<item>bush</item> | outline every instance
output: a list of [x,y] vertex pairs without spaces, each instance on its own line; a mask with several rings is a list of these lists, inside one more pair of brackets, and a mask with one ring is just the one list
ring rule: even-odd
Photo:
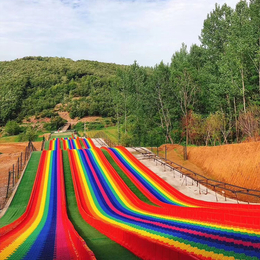
[[43,118],[47,117],[48,118],[54,117],[59,115],[58,114],[58,113],[51,110],[44,109],[41,113],[40,117]]
[[100,122],[92,122],[88,124],[88,130],[100,130],[104,128],[105,127],[104,123]]
[[57,130],[65,124],[66,124],[67,121],[58,116],[57,116],[53,118],[52,118],[50,123],[46,123],[44,124],[44,128],[49,131],[56,130]]
[[19,136],[19,141],[34,141],[37,137],[37,133],[35,129],[31,127],[30,127],[28,128],[27,128],[25,132],[21,133]]
[[121,144],[124,146],[128,147],[132,146],[134,142],[133,137],[128,134],[129,133],[124,133],[123,135],[122,133],[121,140]]
[[73,130],[74,128],[77,132],[81,131],[84,131],[84,123],[82,122],[78,122],[77,124],[73,126]]
[[18,135],[21,131],[21,129],[19,125],[16,121],[8,121],[5,127],[5,132],[9,135]]

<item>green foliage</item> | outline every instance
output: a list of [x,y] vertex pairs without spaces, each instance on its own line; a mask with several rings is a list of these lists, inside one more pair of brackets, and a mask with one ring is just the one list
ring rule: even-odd
[[16,121],[8,121],[5,127],[5,132],[9,135],[16,135],[20,133],[21,131],[21,129],[19,125]]
[[19,141],[35,141],[38,135],[37,136],[37,132],[36,129],[32,128],[33,127],[28,127],[25,132],[21,133],[19,136]]
[[105,126],[106,125],[102,122],[88,122],[90,123],[86,123],[88,129],[91,130],[100,130],[104,128]]
[[41,113],[40,116],[42,118],[47,118],[45,117],[50,118],[58,116],[58,113],[51,110],[44,109]]
[[[112,117],[112,122],[116,124],[117,140],[126,145],[133,145],[156,146],[166,142],[186,142],[186,144],[209,144],[226,143],[241,140],[244,136],[258,133],[258,124],[254,123],[253,131],[244,131],[249,123],[259,121],[250,111],[250,107],[254,105],[259,111],[260,101],[260,25],[259,0],[242,1],[238,2],[234,10],[226,4],[221,6],[216,4],[214,9],[205,19],[200,38],[201,46],[194,45],[188,50],[186,45],[182,44],[181,48],[173,54],[170,64],[159,63],[152,68],[139,66],[136,61],[130,66],[123,66],[87,61],[73,61],[69,59],[60,58],[28,57],[10,62],[0,62],[0,126],[13,119],[20,121],[26,116],[33,115],[40,117],[51,117],[53,122],[45,125],[47,130],[56,130],[63,124],[52,109],[59,103],[63,104],[63,108],[67,110],[72,118],[88,116]],[[87,125],[88,130],[105,128],[109,122],[96,122]],[[83,123],[74,126],[79,131],[83,131]]]
[[9,62],[0,62],[0,90],[1,94],[0,101],[0,125],[5,123],[10,120],[18,118],[20,120],[25,117],[42,113],[48,117],[53,117],[50,111],[58,104],[67,100],[71,101],[73,97],[88,97],[87,109],[85,105],[79,107],[79,111],[73,112],[80,115],[74,115],[81,117],[85,115],[102,115],[107,116],[113,114],[113,108],[111,105],[111,95],[109,91],[110,87],[119,65],[80,60],[81,61],[72,61],[71,59],[42,57],[24,57],[26,58],[16,60]]
[[52,118],[50,123],[46,123],[44,124],[44,128],[49,131],[53,131],[57,130],[64,125],[67,121],[58,116],[57,116],[53,118]]

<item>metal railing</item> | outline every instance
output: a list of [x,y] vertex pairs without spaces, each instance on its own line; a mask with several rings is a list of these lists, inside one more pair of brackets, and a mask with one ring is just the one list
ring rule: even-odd
[[157,150],[157,154],[155,154],[151,151],[145,148],[139,147],[132,147],[134,150],[151,159],[158,162],[165,167],[170,168],[180,173],[183,177],[187,177],[191,178],[194,182],[194,184],[198,186],[199,184],[203,185],[208,188],[225,197],[226,200],[227,196],[229,198],[235,199],[239,204],[239,201],[244,201],[248,203],[260,203],[260,190],[250,189],[215,180],[206,177],[176,163],[168,159],[165,153],[165,157],[160,157],[158,153],[158,147]]
[[[151,151],[145,148],[139,147],[131,147],[135,150],[140,153],[141,153],[147,157],[151,158],[163,165],[172,169],[180,173],[182,177],[187,178],[189,177],[196,186],[202,185],[221,195],[226,198],[229,198],[237,200],[237,202],[242,201],[249,203],[260,203],[260,190],[256,190],[243,187],[215,180],[208,178],[189,169],[168,159],[167,158],[167,149],[165,145],[164,157],[159,156],[159,151],[157,146],[156,149],[156,155],[153,151],[151,146]],[[99,138],[104,139],[105,143],[103,146],[106,146],[106,144],[110,147],[114,147],[118,145],[111,141],[107,135],[101,131],[91,136],[87,136],[93,138]],[[216,200],[218,200],[217,197],[216,195]]]

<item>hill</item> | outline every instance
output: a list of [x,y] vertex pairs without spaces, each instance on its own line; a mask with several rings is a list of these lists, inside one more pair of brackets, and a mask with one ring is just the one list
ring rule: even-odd
[[8,62],[0,62],[0,91],[1,95],[0,102],[0,125],[4,125],[8,120],[17,119],[20,121],[24,118],[34,115],[37,117],[47,117],[58,116],[52,109],[59,103],[67,103],[67,110],[71,113],[71,117],[93,115],[111,116],[114,112],[110,100],[110,91],[111,84],[116,75],[117,69],[124,66],[85,60],[74,61],[70,59],[45,57],[26,57]]

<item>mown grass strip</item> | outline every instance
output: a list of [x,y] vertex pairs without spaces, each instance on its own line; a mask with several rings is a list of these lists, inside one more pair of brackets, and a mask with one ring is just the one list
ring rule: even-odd
[[51,135],[51,139],[56,138],[72,138],[72,134],[74,133],[71,132],[69,133],[61,133],[53,134]]
[[81,145],[82,149],[86,149],[84,144],[82,140],[81,139],[79,140]]
[[126,184],[137,197],[142,201],[148,204],[152,205],[157,206],[148,199],[136,186],[129,178],[120,168],[113,159],[107,151],[103,149],[101,149],[106,158],[115,170]]
[[24,213],[28,203],[32,190],[32,189],[37,171],[41,155],[41,151],[35,151],[37,152],[33,152],[22,179],[20,184],[12,201],[7,211],[3,217],[1,219],[0,223],[0,227],[2,227],[11,223],[17,219]]
[[78,209],[72,179],[69,162],[68,153],[67,151],[63,151],[63,160],[65,181],[66,193],[67,205],[67,209],[68,215],[74,226],[77,231],[80,235],[86,242],[88,246],[94,253],[97,259],[104,260],[124,259],[125,260],[140,259],[129,251],[120,245],[110,239],[88,224],[82,217]]
[[45,141],[44,148],[45,150],[49,150],[49,147],[50,141]]

